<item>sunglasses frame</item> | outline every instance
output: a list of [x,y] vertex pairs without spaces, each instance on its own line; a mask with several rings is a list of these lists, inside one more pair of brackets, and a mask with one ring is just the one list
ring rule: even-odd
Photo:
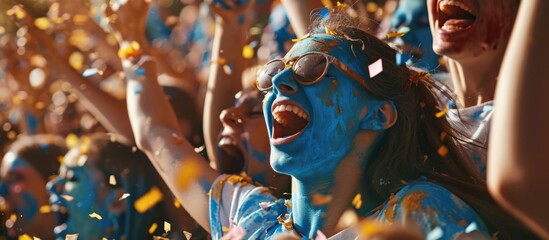
[[[256,82],[257,88],[261,91],[270,91],[273,87],[272,80],[276,75],[271,78],[271,86],[267,88],[261,88],[259,82],[259,75],[262,70],[268,65],[276,61],[279,61],[283,63],[285,67],[280,72],[286,69],[291,66],[294,77],[299,84],[305,86],[309,86],[317,83],[325,76],[328,71],[330,64],[334,66],[357,82],[367,90],[371,91],[371,88],[366,84],[361,76],[356,72],[351,69],[346,65],[340,61],[335,57],[327,54],[323,52],[319,52],[313,51],[314,52],[309,52],[298,57],[291,58],[286,60],[282,58],[277,58],[270,61],[265,64],[257,73]],[[295,71],[294,67],[297,62],[304,57],[308,56],[309,55],[318,54],[326,57],[327,63],[321,75],[315,80],[306,82],[298,80],[295,76]]]

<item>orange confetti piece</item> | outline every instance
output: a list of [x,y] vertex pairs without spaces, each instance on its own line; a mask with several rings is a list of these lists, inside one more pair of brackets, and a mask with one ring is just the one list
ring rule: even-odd
[[251,46],[247,45],[246,44],[243,48],[242,52],[242,56],[246,59],[252,59],[254,56],[254,50]]
[[181,205],[180,201],[176,198],[175,200],[174,198],[174,207],[176,208],[180,208],[181,206]]
[[444,141],[447,135],[447,133],[443,131],[444,132],[441,132],[440,136],[440,140],[443,141]]
[[199,178],[200,172],[200,167],[198,163],[195,162],[197,161],[192,160],[183,161],[186,163],[181,165],[180,173],[177,179],[177,186],[182,189],[187,189],[192,181],[194,181]]
[[434,115],[438,118],[439,118],[445,115],[449,109],[447,108],[449,107],[445,107],[444,109]]
[[322,5],[327,8],[329,9],[333,8],[333,5],[331,1],[329,0],[321,0]]
[[373,2],[368,2],[366,5],[366,10],[371,13],[375,12],[377,11],[379,7],[378,4],[377,4]]
[[396,32],[395,31],[387,33],[386,38],[388,39],[401,37],[405,35],[405,33],[400,32]]
[[103,219],[102,216],[94,212],[90,214],[89,215],[90,218],[95,218],[99,220],[102,220]]
[[44,214],[46,213],[50,213],[51,211],[51,206],[49,205],[44,205],[39,208],[40,213]]
[[443,157],[445,157],[448,153],[449,150],[448,149],[446,146],[442,145],[443,146],[440,146],[438,150],[438,154]]
[[146,194],[142,196],[134,203],[134,207],[139,213],[143,213],[145,212],[154,206],[158,203],[163,199],[163,195],[162,193],[157,187],[153,186]]
[[352,205],[357,209],[360,209],[362,205],[362,197],[360,193],[356,194],[352,201]]
[[158,226],[158,225],[157,223],[153,223],[149,228],[148,232],[149,234],[153,234],[156,230]]
[[331,202],[333,198],[331,195],[324,195],[316,193],[312,195],[312,205],[314,206],[318,206],[325,205]]
[[72,17],[72,21],[77,25],[81,25],[85,23],[88,19],[88,16],[84,14],[77,14]]

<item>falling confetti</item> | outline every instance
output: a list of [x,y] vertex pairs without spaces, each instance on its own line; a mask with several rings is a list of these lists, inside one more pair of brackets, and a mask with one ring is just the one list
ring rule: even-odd
[[18,240],[33,240],[33,238],[26,234],[22,234],[24,235],[20,235],[18,238]]
[[232,73],[232,66],[228,65],[223,65],[223,70],[226,75],[231,75]]
[[46,17],[39,17],[41,18],[36,18],[34,21],[35,26],[38,28],[42,30],[46,30],[50,28],[51,28],[51,24],[50,20]]
[[67,201],[69,201],[69,202],[73,200],[75,198],[73,196],[67,195],[61,195],[61,197]]
[[65,240],[78,240],[78,238],[79,234],[77,233],[75,234],[68,234],[65,236]]
[[165,221],[164,222],[164,231],[166,232],[170,232],[171,230],[171,224]]
[[89,215],[90,218],[95,218],[99,220],[102,220],[103,219],[102,216],[94,212],[90,214]]
[[75,147],[78,143],[79,139],[78,136],[72,133],[69,133],[65,139],[65,142],[67,146],[69,149]]
[[360,193],[356,194],[352,201],[352,205],[357,209],[360,209],[362,205],[362,197]]
[[192,160],[184,161],[184,164],[181,165],[180,173],[177,179],[177,186],[182,189],[184,190],[188,188],[191,182],[195,180],[199,177],[200,170],[200,166],[199,165],[196,161]]
[[176,208],[180,208],[181,206],[181,205],[180,201],[176,198],[174,200],[174,207]]
[[77,70],[78,70],[82,69],[83,65],[84,58],[81,52],[73,52],[69,57],[69,63],[71,67]]
[[324,195],[316,193],[312,195],[312,205],[314,206],[318,206],[325,205],[331,202],[333,197],[330,195]]
[[428,240],[436,240],[440,239],[444,236],[444,232],[443,231],[440,227],[437,226],[437,227],[432,230],[432,231],[428,233],[425,239]]
[[43,69],[39,68],[36,68],[32,70],[29,75],[29,82],[32,88],[37,89],[41,88],[44,84],[46,79],[46,75]]
[[150,233],[148,234],[153,234],[156,230],[158,226],[158,225],[157,223],[153,223],[149,228],[148,232]]
[[396,32],[395,31],[387,33],[386,38],[388,39],[401,37],[405,35],[405,33],[401,32]]
[[89,77],[95,75],[99,73],[99,70],[95,68],[89,68],[91,69],[86,69],[82,74],[83,77]]
[[247,45],[245,45],[242,50],[242,56],[246,59],[252,59],[254,56],[254,50],[251,46]]
[[161,201],[163,197],[162,193],[157,187],[153,186],[149,191],[149,192],[142,196],[137,200],[136,200],[134,204],[134,208],[140,213],[144,213],[145,212],[154,206],[159,202]]
[[128,198],[130,195],[129,193],[125,193],[118,199],[121,200]]
[[109,184],[114,186],[118,184],[117,183],[116,179],[114,175],[110,175],[109,180]]
[[41,206],[39,210],[41,214],[50,213],[51,211],[51,206],[49,205],[45,205]]
[[443,146],[440,146],[438,150],[438,154],[443,157],[445,157],[448,153],[449,150],[448,149],[446,146],[442,145]]
[[438,112],[434,115],[438,118],[439,118],[445,115],[449,109],[450,108],[446,107],[444,109],[439,112]]
[[187,239],[191,239],[192,235],[193,234],[187,231],[183,231],[183,233],[186,238]]
[[383,70],[383,66],[382,61],[383,60],[379,59],[378,60],[368,66],[368,67],[370,78],[372,78],[376,76],[382,72]]

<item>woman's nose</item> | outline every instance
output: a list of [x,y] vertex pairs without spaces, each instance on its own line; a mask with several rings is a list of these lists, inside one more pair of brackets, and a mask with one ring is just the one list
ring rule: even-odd
[[296,92],[297,92],[299,86],[294,77],[292,73],[293,70],[291,68],[287,68],[275,76],[272,80],[273,88],[275,92],[277,91],[283,94],[292,94]]

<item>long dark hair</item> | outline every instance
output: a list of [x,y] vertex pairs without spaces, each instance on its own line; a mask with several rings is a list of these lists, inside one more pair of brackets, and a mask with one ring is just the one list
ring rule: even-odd
[[350,42],[354,53],[362,51],[362,54],[354,54],[365,64],[363,72],[367,72],[368,66],[381,58],[383,65],[383,71],[372,78],[365,79],[371,93],[379,98],[392,101],[396,107],[398,118],[395,124],[387,130],[371,155],[365,176],[365,186],[378,196],[367,196],[386,199],[410,182],[422,179],[441,185],[464,200],[481,215],[493,233],[498,232],[499,239],[536,238],[523,225],[501,209],[488,194],[485,181],[481,178],[469,159],[468,154],[458,147],[456,139],[468,136],[459,136],[459,130],[453,129],[444,117],[436,117],[437,113],[442,111],[446,105],[437,98],[436,92],[449,93],[441,84],[436,84],[427,75],[412,70],[405,66],[399,66],[396,62],[396,51],[381,40],[361,30],[362,21],[341,12],[333,12],[318,18],[311,27],[311,33],[326,33],[328,28],[330,33]]

